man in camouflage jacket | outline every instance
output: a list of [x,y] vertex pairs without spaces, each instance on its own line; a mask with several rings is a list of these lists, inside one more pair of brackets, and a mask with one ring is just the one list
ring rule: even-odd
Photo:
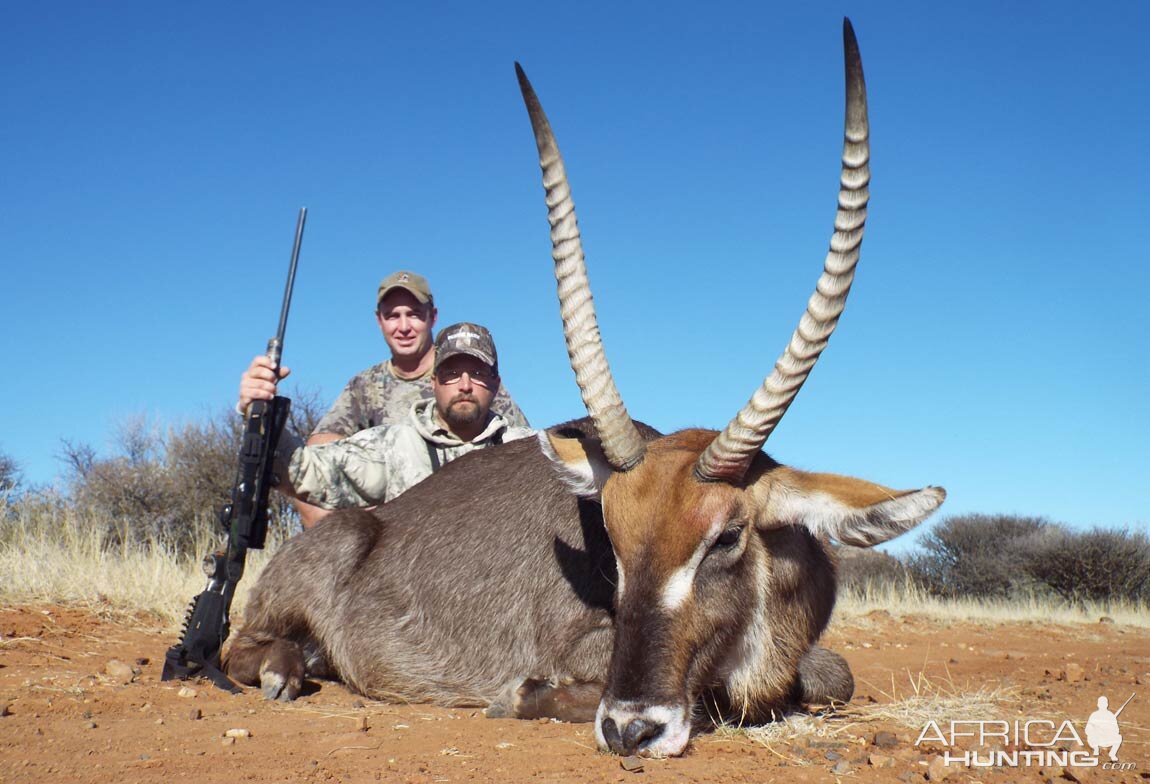
[[465,453],[534,434],[529,428],[513,426],[491,406],[500,384],[495,346],[488,330],[478,325],[463,322],[444,329],[436,340],[432,382],[434,399],[414,402],[404,423],[367,428],[347,438],[317,445],[293,443],[286,433],[279,455],[287,470],[280,473],[287,481],[278,489],[324,509],[370,506],[390,500],[433,473],[440,466]]
[[[399,271],[384,278],[377,291],[376,320],[391,352],[390,359],[363,371],[350,380],[329,411],[323,416],[306,443],[312,446],[343,439],[375,426],[405,423],[414,403],[433,398],[431,373],[436,362],[431,333],[438,315],[427,279],[413,272]],[[255,358],[241,379],[238,409],[242,412],[253,399],[270,399],[275,393],[275,379],[270,361],[261,354]],[[500,383],[491,408],[514,426],[528,427],[526,417]],[[311,527],[328,512],[324,509],[298,500],[295,504],[305,528]],[[289,371],[281,367],[280,378],[286,377]]]

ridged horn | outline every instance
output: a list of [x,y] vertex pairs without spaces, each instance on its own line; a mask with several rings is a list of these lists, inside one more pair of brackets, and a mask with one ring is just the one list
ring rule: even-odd
[[773,370],[747,404],[703,452],[695,466],[696,475],[702,480],[740,483],[749,466],[798,393],[828,341],[844,308],[853,278],[863,234],[869,191],[869,131],[865,83],[857,42],[849,19],[843,20],[846,96],[845,136],[835,229],[818,283],[796,330]]
[[563,162],[548,120],[532,87],[520,65],[515,63],[516,73],[535,136],[546,197],[561,314],[569,357],[586,408],[593,422],[608,461],[616,470],[625,471],[641,463],[647,447],[628,413],[615,384],[603,348],[587,274],[574,205]]

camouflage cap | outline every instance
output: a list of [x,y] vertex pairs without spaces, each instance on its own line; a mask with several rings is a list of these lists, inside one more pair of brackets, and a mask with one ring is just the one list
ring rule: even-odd
[[422,304],[433,303],[433,296],[427,279],[416,273],[402,270],[393,273],[382,280],[379,286],[377,294],[377,309],[379,304],[387,294],[396,289],[402,289],[408,291]]
[[451,357],[462,354],[477,358],[498,372],[498,363],[495,345],[490,332],[484,327],[470,322],[462,322],[446,327],[440,331],[435,341],[436,354],[434,367],[437,371],[441,364]]

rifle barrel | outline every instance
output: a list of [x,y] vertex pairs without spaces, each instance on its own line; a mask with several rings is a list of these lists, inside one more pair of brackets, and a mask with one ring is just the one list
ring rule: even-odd
[[298,217],[289,269],[276,336],[268,343],[268,355],[274,364],[274,372],[278,375],[290,304],[307,213],[307,207],[301,207]]

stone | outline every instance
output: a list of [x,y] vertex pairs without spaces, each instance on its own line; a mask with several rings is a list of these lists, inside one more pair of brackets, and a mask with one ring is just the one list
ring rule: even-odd
[[176,696],[183,698],[195,698],[197,695],[197,691],[193,689],[185,686],[179,689]]
[[620,761],[621,767],[628,772],[637,773],[642,772],[644,768],[644,763],[642,759],[636,756],[629,756],[624,758]]
[[899,739],[894,733],[887,731],[877,731],[871,741],[871,744],[882,749],[890,749],[899,746]]
[[830,770],[836,775],[844,775],[850,771],[850,764],[845,760],[839,760]]
[[133,667],[122,661],[114,659],[107,662],[104,669],[105,674],[111,679],[117,683],[125,685],[131,683],[135,678],[137,674]]
[[872,753],[867,756],[867,761],[870,766],[877,768],[887,768],[895,766],[895,758],[890,756],[877,753]]
[[951,772],[947,765],[944,756],[935,756],[930,761],[927,768],[927,779],[930,781],[943,781],[949,776]]
[[1094,779],[1095,768],[1087,767],[1068,767],[1064,769],[1063,777],[1067,780],[1081,784],[1085,784]]
[[369,724],[366,717],[359,717],[356,721],[356,730],[362,732],[367,732],[369,728]]
[[241,738],[250,738],[251,734],[250,730],[243,728],[233,728],[225,731],[224,736],[230,738],[236,739]]
[[202,713],[200,708],[194,708],[189,711],[188,716],[189,720],[196,721],[202,719]]
[[1074,662],[1069,662],[1063,668],[1060,674],[1060,679],[1068,683],[1077,683],[1082,681],[1085,675],[1085,671],[1082,666]]

